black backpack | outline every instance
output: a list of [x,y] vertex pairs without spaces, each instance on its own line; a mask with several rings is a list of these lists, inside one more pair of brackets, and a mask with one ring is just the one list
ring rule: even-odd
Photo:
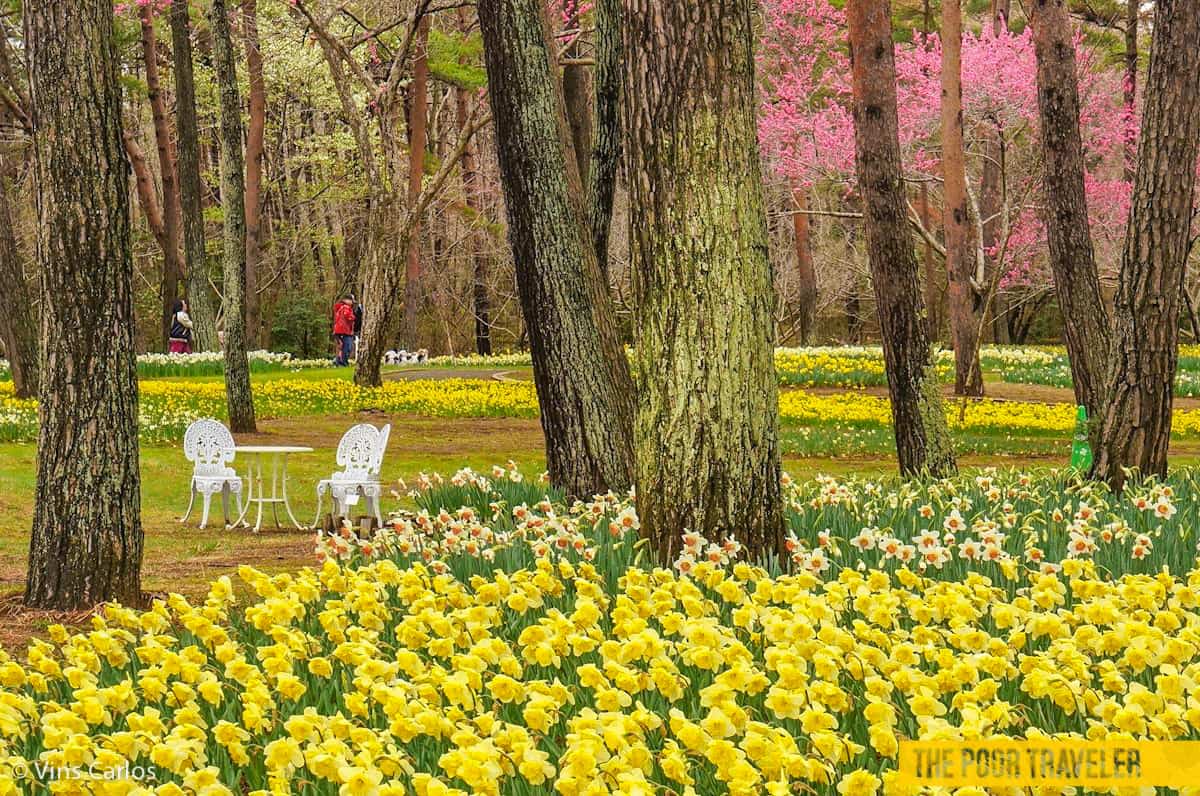
[[178,318],[178,314],[172,315],[172,323],[169,336],[174,339],[186,340],[190,340],[191,330],[179,322]]

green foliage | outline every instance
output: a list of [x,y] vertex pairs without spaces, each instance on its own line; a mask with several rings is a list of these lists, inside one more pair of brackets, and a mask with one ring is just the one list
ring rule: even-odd
[[438,80],[466,89],[478,89],[486,86],[486,74],[482,66],[482,43],[478,33],[467,36],[454,32],[443,32],[433,28],[429,33],[428,50],[428,65],[431,75]]
[[145,81],[132,74],[126,73],[122,73],[118,79],[124,93],[128,95],[137,95],[139,98],[148,96],[148,87]]
[[309,293],[285,293],[275,305],[271,330],[272,350],[290,353],[298,358],[312,358],[328,354],[330,349],[330,326],[327,300],[323,297]]

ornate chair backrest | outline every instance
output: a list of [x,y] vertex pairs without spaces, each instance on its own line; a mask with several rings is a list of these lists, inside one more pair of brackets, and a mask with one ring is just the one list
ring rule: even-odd
[[378,476],[381,470],[382,462],[386,449],[390,435],[390,423],[384,425],[379,432],[379,438],[376,448],[376,452],[372,462],[370,471],[372,475]]
[[369,424],[362,423],[351,427],[342,437],[337,450],[337,464],[344,469],[337,476],[348,479],[366,480],[377,471],[376,465],[377,457],[381,458],[381,454],[377,452],[380,446],[381,438],[380,430]]
[[213,419],[202,419],[194,422],[186,429],[184,440],[184,452],[186,459],[194,464],[194,475],[224,475],[227,464],[235,459],[235,442],[230,431],[218,421]]

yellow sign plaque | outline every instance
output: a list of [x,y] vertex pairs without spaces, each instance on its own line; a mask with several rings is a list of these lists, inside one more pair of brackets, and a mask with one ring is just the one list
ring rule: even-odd
[[1063,739],[1043,739],[1023,740],[991,739],[972,741],[904,741],[900,742],[899,775],[901,784],[908,786],[971,786],[986,787],[1079,786],[1091,788],[1128,787],[1180,787],[1200,785],[1200,741],[1094,741]]

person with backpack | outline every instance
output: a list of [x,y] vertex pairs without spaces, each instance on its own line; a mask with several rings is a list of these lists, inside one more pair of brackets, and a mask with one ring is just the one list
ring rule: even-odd
[[334,365],[345,366],[349,364],[354,338],[355,315],[351,296],[345,295],[335,305],[333,311],[333,335],[337,341],[338,347],[338,354],[334,361]]
[[187,354],[192,352],[191,340],[194,324],[187,311],[187,302],[183,299],[177,299],[174,303],[172,309],[172,315],[169,333],[169,354]]

